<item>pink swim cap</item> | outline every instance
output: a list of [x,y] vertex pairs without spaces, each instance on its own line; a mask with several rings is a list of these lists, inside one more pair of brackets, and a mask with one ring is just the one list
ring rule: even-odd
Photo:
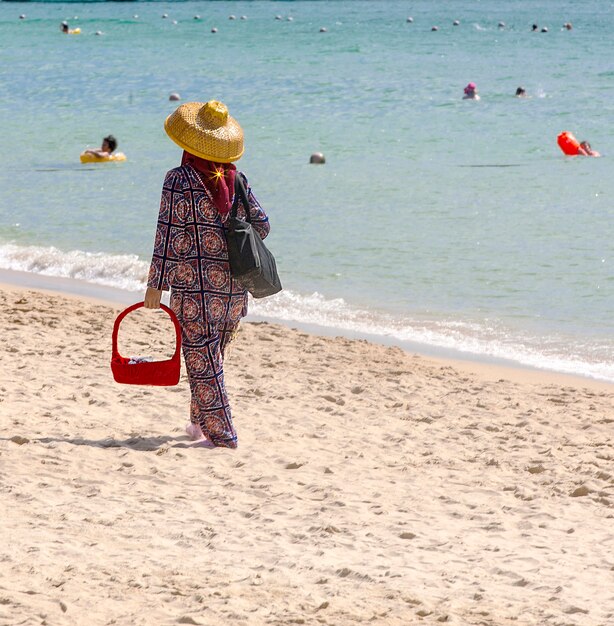
[[471,82],[465,87],[464,92],[466,93],[470,91],[475,90],[477,86],[476,85],[474,82]]

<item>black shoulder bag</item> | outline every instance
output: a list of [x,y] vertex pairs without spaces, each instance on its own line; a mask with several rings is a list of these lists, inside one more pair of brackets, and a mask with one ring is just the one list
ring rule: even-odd
[[[251,293],[254,298],[265,298],[281,291],[282,287],[277,271],[275,259],[251,224],[250,205],[241,173],[237,172],[235,179],[235,193],[230,215],[227,222],[226,236],[231,274],[240,285]],[[243,203],[248,221],[241,220],[237,216],[239,202]]]

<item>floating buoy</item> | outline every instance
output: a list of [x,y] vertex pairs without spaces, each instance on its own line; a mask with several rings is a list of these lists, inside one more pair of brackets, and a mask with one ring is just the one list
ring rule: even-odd
[[500,21],[498,24],[498,28],[501,29],[505,28],[506,24],[504,22]]
[[542,33],[546,33],[548,32],[548,28],[547,27],[543,27],[541,30]]
[[242,20],[246,20],[248,19],[246,15],[243,15],[239,18]]
[[413,23],[413,17],[410,16],[409,18],[408,16],[406,22],[409,23]]
[[291,21],[290,22],[294,20],[295,19],[291,16],[288,16],[287,19],[287,21]]
[[580,143],[571,132],[567,131],[563,131],[558,135],[557,140],[559,146],[565,155],[574,156],[579,154]]
[[178,101],[181,99],[180,94],[179,94],[176,92],[171,92],[169,96],[169,101]]
[[236,16],[234,15],[230,15],[228,19],[231,20],[236,20]]
[[133,15],[133,19],[137,19],[139,18],[138,14],[134,14],[136,15]]
[[281,15],[276,15],[275,18],[275,20],[281,20],[283,19]]
[[103,32],[99,30],[95,32],[95,35],[98,36],[102,36],[103,34]]
[[431,31],[437,31],[439,30],[438,26],[433,26],[431,29]]
[[168,17],[168,13],[167,15],[166,13],[162,15],[163,20],[164,19],[167,19]]
[[177,25],[178,23],[178,21],[177,20],[173,20],[172,23],[173,25]]
[[453,25],[456,26],[460,25],[460,21],[458,20],[454,20]]
[[310,164],[324,164],[326,161],[325,156],[321,153],[313,153],[310,157]]
[[26,15],[25,14],[21,14],[19,17],[19,19],[24,20],[22,19],[26,19]]
[[324,33],[328,32],[326,27],[321,27],[319,31],[320,33]]
[[219,30],[215,27],[214,26],[211,30],[211,33],[217,33],[218,31]]
[[200,15],[196,15],[192,18],[195,20],[200,20],[201,18],[201,16]]

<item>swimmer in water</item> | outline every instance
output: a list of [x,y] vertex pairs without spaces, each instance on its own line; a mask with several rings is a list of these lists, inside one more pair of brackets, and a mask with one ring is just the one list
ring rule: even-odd
[[95,156],[103,158],[108,157],[113,153],[117,146],[117,141],[111,134],[102,140],[102,144],[100,149],[88,149],[84,151],[84,154],[91,154]]
[[592,149],[588,141],[582,141],[578,149],[578,153],[579,155],[595,157],[600,157],[601,155],[600,153]]
[[463,99],[467,99],[480,100],[480,97],[477,92],[477,87],[475,83],[471,82],[464,88],[464,94]]
[[65,21],[63,21],[60,26],[62,33],[67,34],[77,34],[81,32],[79,28],[75,29],[70,29],[68,23]]
[[528,97],[526,91],[523,87],[518,87],[516,91],[515,96],[520,98],[524,98]]

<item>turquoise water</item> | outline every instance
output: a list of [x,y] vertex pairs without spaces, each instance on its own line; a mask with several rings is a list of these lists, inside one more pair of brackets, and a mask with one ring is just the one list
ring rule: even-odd
[[[614,151],[614,4],[610,2],[486,1],[471,3],[338,0],[313,2],[0,3],[0,114],[3,143],[0,160],[0,267],[72,277],[139,290],[147,273],[163,172],[179,163],[180,151],[164,135],[162,121],[174,108],[168,93],[178,91],[184,101],[222,99],[245,128],[247,151],[240,163],[272,220],[271,242],[287,289],[274,299],[254,303],[251,310],[274,319],[307,322],[515,360],[519,363],[614,380],[614,180],[610,158]],[[129,160],[120,164],[80,165],[77,155],[112,132]],[[569,129],[604,154],[602,159],[565,158],[556,145],[557,134]],[[461,100],[467,82],[476,81],[482,98],[479,102]],[[308,165],[309,155],[318,150],[327,156],[326,166]],[[66,19],[81,35],[61,35],[58,23]],[[531,98],[513,98],[517,86],[524,85]],[[533,22],[549,27],[547,33],[530,33]]]

